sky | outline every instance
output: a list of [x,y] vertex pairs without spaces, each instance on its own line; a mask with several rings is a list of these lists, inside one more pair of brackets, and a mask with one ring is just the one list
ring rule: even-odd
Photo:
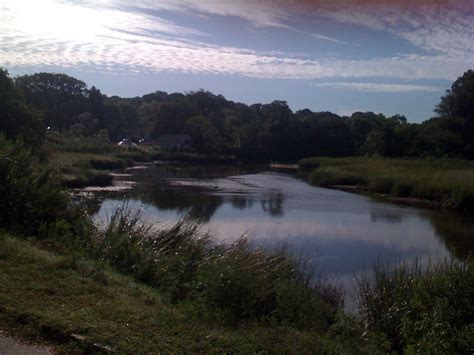
[[330,111],[344,116],[356,111],[382,112],[387,115],[403,114],[412,122],[420,122],[433,116],[433,108],[455,79],[474,66],[474,1],[468,0],[185,0],[178,1],[164,0],[0,0],[0,67],[6,68],[14,76],[44,71],[66,73],[97,87],[106,94],[127,97],[140,96],[154,91],[181,92],[204,89],[232,100],[247,103],[268,103],[274,100],[285,100],[294,111],[305,108],[315,111]]

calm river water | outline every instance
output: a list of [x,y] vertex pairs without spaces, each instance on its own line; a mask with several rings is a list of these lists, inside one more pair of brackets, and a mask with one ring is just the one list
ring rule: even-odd
[[474,224],[460,215],[436,212],[391,204],[360,195],[311,186],[293,174],[272,171],[262,167],[191,167],[159,165],[147,168],[128,171],[121,179],[136,181],[132,190],[101,193],[96,201],[93,212],[97,221],[107,221],[117,207],[126,203],[131,210],[140,210],[142,219],[147,222],[169,225],[186,215],[201,221],[205,229],[210,227],[217,242],[231,242],[244,234],[250,234],[254,243],[269,247],[277,246],[286,243],[297,253],[314,259],[317,273],[336,279],[349,295],[348,299],[353,299],[355,277],[367,273],[375,263],[381,263],[389,267],[402,262],[411,262],[416,259],[466,258],[474,248]]

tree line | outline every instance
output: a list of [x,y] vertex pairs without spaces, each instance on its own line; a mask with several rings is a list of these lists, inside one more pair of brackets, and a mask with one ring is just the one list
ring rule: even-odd
[[308,109],[293,112],[285,101],[248,105],[228,100],[221,95],[202,90],[185,93],[168,93],[160,91],[134,98],[109,97],[94,86],[90,88],[82,81],[64,74],[40,73],[11,78],[6,70],[0,69],[0,129],[8,137],[24,136],[24,140],[38,145],[47,130],[57,131],[68,135],[90,137],[94,136],[116,142],[125,137],[135,140],[142,139],[152,141],[162,134],[188,134],[192,139],[194,149],[200,153],[233,154],[244,160],[281,161],[290,161],[309,156],[331,156],[374,155],[392,157],[454,157],[474,159],[474,72],[469,70],[456,80],[434,109],[434,116],[420,124],[409,123],[403,115],[387,116],[370,112],[356,112],[349,116],[340,116],[330,112],[314,112]]

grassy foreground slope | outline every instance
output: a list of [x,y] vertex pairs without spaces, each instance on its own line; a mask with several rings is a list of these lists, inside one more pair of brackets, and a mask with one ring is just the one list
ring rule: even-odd
[[297,352],[344,353],[365,352],[355,329],[350,336],[349,322],[342,324],[326,333],[321,333],[315,330],[300,330],[290,326],[267,326],[257,323],[249,323],[230,326],[206,319],[206,312],[197,301],[172,304],[158,290],[137,282],[131,277],[117,273],[97,261],[88,260],[44,250],[33,243],[2,234],[0,241],[0,327],[28,339],[41,339],[53,345],[57,351],[93,351],[102,352],[113,350],[122,353],[155,353],[159,351],[197,352],[232,351],[247,353],[254,352]]
[[329,187],[348,186],[357,187],[366,191],[384,194],[395,197],[410,198],[428,200],[449,209],[474,209],[474,162],[462,160],[446,159],[400,159],[353,157],[346,158],[307,158],[299,161],[300,167],[313,169],[309,180],[315,185]]

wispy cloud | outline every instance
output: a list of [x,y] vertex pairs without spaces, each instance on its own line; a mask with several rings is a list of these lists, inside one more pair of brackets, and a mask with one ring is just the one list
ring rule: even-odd
[[[0,65],[19,68],[44,66],[67,67],[93,67],[100,70],[119,71],[168,71],[236,75],[259,78],[303,79],[308,80],[324,78],[391,78],[411,80],[416,79],[453,79],[474,64],[473,56],[454,55],[444,52],[429,56],[405,56],[359,60],[334,60],[324,59],[316,60],[296,58],[289,54],[263,52],[242,48],[220,46],[205,42],[207,35],[195,29],[181,26],[159,17],[159,12],[152,15],[143,9],[155,6],[170,11],[178,9],[196,7],[202,12],[223,15],[241,16],[264,26],[283,26],[291,12],[283,12],[283,7],[275,6],[265,13],[268,3],[248,1],[242,8],[243,1],[230,2],[198,1],[166,2],[137,1],[132,9],[126,5],[131,3],[114,0],[104,0],[98,3],[48,0],[35,1],[17,0],[3,0],[0,6]],[[423,37],[419,29],[402,34],[422,46],[429,48],[443,48],[449,36],[443,37],[443,30],[435,30],[439,35],[428,34]],[[421,87],[386,84],[382,88],[379,83],[378,91],[421,90]],[[461,31],[468,23],[459,21],[451,31]],[[359,90],[371,90],[371,83],[364,86],[352,87]],[[353,17],[362,22],[362,15],[355,13]],[[332,38],[315,34],[322,39],[335,40]],[[454,44],[460,48],[464,42]],[[423,90],[431,89],[423,86]]]
[[472,2],[465,0],[426,1],[411,2],[407,1],[393,2],[374,2],[368,7],[365,1],[357,2],[348,0],[346,6],[337,8],[333,7],[318,7],[313,10],[320,15],[344,24],[353,24],[373,29],[379,31],[389,32],[412,43],[419,48],[455,57],[461,56],[472,57],[474,50],[474,9]]
[[339,40],[335,38],[319,34],[310,33],[309,35],[313,37],[318,39],[335,43],[357,46],[358,45],[345,41]]
[[[287,20],[292,16],[281,3],[271,3],[267,1],[238,0],[234,1],[198,0],[182,0],[178,1],[168,0],[157,1],[151,0],[139,0],[133,3],[135,6],[146,9],[175,11],[188,12],[190,11],[221,16],[231,16],[243,18],[258,27],[273,27],[288,28]],[[118,4],[122,4],[122,0],[105,0],[111,3]]]
[[[470,56],[474,51],[474,14],[472,0],[421,0],[417,1],[407,0],[309,0],[278,1],[266,0],[255,1],[247,0],[219,1],[211,0],[182,0],[178,2],[169,0],[160,1],[140,0],[139,4],[145,8],[164,9],[179,11],[197,11],[202,13],[243,18],[258,27],[276,27],[298,29],[289,23],[296,15],[307,14],[326,17],[342,23],[348,23],[370,28],[381,31],[388,31],[411,42],[421,48],[455,56],[460,54]],[[350,44],[340,39],[316,32],[312,37],[342,44]]]
[[374,83],[366,82],[362,83],[358,82],[342,82],[320,83],[314,82],[309,85],[316,87],[325,87],[335,89],[341,89],[362,91],[373,92],[388,92],[392,93],[401,92],[440,92],[444,90],[444,88],[428,85],[400,84]]

